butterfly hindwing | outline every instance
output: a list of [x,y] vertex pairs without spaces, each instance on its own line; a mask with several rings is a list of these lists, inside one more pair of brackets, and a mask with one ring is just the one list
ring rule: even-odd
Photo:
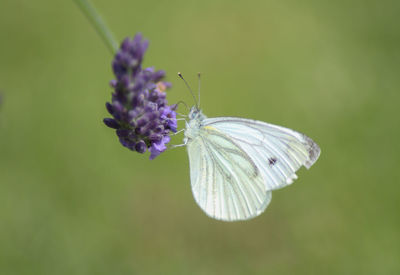
[[268,205],[271,199],[271,192],[266,189],[263,177],[257,165],[237,143],[229,137],[211,127],[201,127],[199,136],[188,143],[187,146],[189,156],[192,191],[195,199],[197,203],[207,215],[216,219],[227,221],[246,220],[256,216],[263,212]]

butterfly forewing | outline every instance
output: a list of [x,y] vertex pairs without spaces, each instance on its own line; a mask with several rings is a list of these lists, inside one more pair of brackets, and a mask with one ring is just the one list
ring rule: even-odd
[[272,190],[281,188],[293,182],[297,177],[295,173],[302,165],[309,169],[319,157],[320,151],[318,145],[305,135],[287,128],[282,127],[258,121],[246,119],[229,117],[222,117],[220,118],[210,118],[203,121],[204,128],[211,128],[235,142],[246,154],[253,162],[259,170],[263,177],[266,190]]
[[264,179],[256,163],[248,155],[241,146],[228,136],[212,127],[202,127],[198,137],[188,142],[187,147],[189,156],[192,191],[195,199],[199,206],[210,216],[216,219],[227,221],[244,220],[249,219],[258,215],[264,211],[271,199],[271,193],[265,187]]

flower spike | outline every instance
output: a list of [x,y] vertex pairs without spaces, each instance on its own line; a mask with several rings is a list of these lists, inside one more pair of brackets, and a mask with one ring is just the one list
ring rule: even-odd
[[163,70],[155,71],[153,67],[142,69],[142,61],[148,46],[148,41],[143,39],[141,34],[136,34],[133,39],[127,38],[122,42],[120,48],[116,54],[112,63],[112,68],[116,78],[110,82],[110,86],[114,89],[111,102],[106,102],[106,107],[108,111],[114,118],[104,118],[104,124],[109,127],[115,130],[121,144],[129,149],[141,153],[145,153],[148,149],[151,154],[149,159],[153,159],[166,150],[166,145],[170,140],[169,133],[177,131],[177,123],[175,110],[177,105],[168,105],[165,90],[171,87],[170,83],[162,81],[166,73]]

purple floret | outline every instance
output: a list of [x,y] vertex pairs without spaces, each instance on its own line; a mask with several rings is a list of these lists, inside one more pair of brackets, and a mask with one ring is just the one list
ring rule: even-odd
[[121,144],[125,147],[133,151],[144,153],[149,149],[151,154],[149,159],[153,159],[167,149],[166,145],[170,140],[169,136],[171,132],[176,132],[177,128],[176,113],[175,114],[176,105],[168,105],[165,90],[171,87],[170,83],[162,81],[166,73],[163,70],[155,71],[153,67],[142,69],[141,66],[144,54],[148,46],[148,40],[143,40],[141,34],[136,34],[133,39],[127,38],[123,41],[112,63],[112,66],[116,79],[111,81],[110,85],[114,90],[111,103],[107,102],[106,107],[108,111],[114,118],[104,118],[104,123],[109,127],[115,129]]
[[169,143],[170,139],[170,137],[169,136],[165,136],[160,140],[158,141],[153,143],[149,149],[151,154],[150,157],[151,160],[158,156],[160,153],[166,150],[166,144]]
[[172,106],[167,106],[161,110],[161,118],[167,121],[167,124],[170,129],[175,132],[176,132],[177,128],[176,112],[170,107]]

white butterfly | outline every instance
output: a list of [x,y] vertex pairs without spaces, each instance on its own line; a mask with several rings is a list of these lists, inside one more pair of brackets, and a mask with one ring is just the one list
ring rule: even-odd
[[271,200],[271,191],[284,187],[292,183],[297,177],[295,173],[302,165],[309,169],[320,156],[320,148],[315,142],[305,135],[290,129],[254,120],[231,117],[207,118],[201,111],[197,106],[192,107],[188,116],[189,120],[186,124],[184,143],[187,147],[190,165],[191,188],[196,202],[207,215],[218,220],[231,221],[248,220],[261,214],[267,207]]
[[218,220],[229,221],[247,220],[260,215],[267,207],[271,200],[271,191],[284,187],[292,183],[297,177],[295,173],[302,165],[309,169],[320,156],[320,148],[315,142],[305,135],[286,128],[254,120],[230,117],[208,118],[195,106],[191,109],[186,127],[184,143],[186,144],[190,163],[190,172],[192,192],[197,203],[207,215]]

